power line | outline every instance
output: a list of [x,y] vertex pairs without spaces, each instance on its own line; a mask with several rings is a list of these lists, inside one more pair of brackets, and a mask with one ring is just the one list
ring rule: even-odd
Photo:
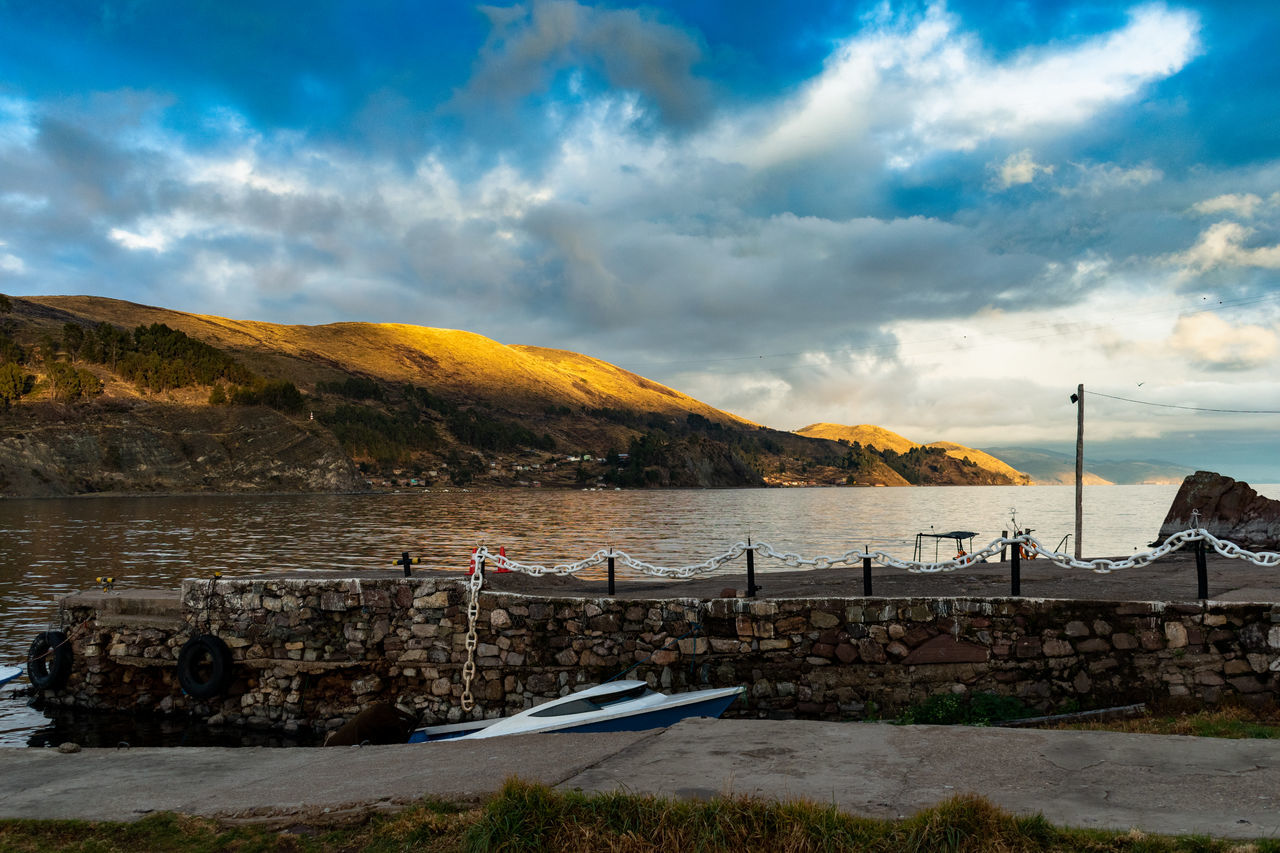
[[1263,414],[1280,414],[1280,410],[1252,410],[1208,408],[1151,402],[1100,393],[1086,389],[1085,394],[1100,397],[1148,406],[1201,412],[1220,413]]

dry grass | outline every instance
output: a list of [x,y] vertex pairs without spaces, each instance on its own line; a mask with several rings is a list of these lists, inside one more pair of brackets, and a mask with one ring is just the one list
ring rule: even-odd
[[225,826],[210,820],[165,814],[131,824],[58,821],[0,821],[0,849],[22,853],[146,851],[289,851],[327,853],[338,851],[468,851],[554,851],[558,853],[647,853],[651,851],[768,851],[772,853],[807,853],[811,851],[855,851],[935,853],[1137,853],[1280,853],[1280,841],[1225,842],[1196,837],[1170,838],[1133,831],[1121,833],[1059,829],[1038,816],[1015,817],[974,794],[954,797],[903,821],[887,821],[850,816],[829,805],[730,797],[694,802],[621,794],[585,795],[512,780],[482,809],[456,807],[447,803],[426,802],[394,815],[375,814],[342,826],[297,825],[283,831],[257,826]]
[[[862,425],[850,426],[828,423],[816,423],[795,431],[800,435],[831,440],[845,440],[875,447],[880,450],[890,449],[902,455],[913,448],[922,445],[896,433],[874,425]],[[982,468],[1008,477],[1015,482],[1030,482],[1030,477],[995,457],[976,449],[950,442],[938,441],[927,446],[941,448],[949,456],[958,460],[967,458]]]
[[[104,320],[128,329],[141,324],[162,323],[231,353],[252,369],[276,378],[286,378],[307,391],[319,380],[336,378],[335,369],[395,382],[410,382],[440,393],[517,408],[532,404],[540,409],[548,403],[573,407],[610,408],[681,415],[693,412],[718,422],[739,426],[756,426],[749,421],[719,410],[686,395],[598,359],[566,351],[527,346],[509,346],[470,332],[404,324],[338,323],[320,326],[284,325],[197,315],[103,298],[76,296],[26,297],[31,302],[98,322]],[[60,322],[49,322],[50,330],[60,331]]]
[[551,792],[548,788],[512,780],[497,795],[467,837],[467,850],[539,851],[640,853],[644,851],[766,851],[782,853],[807,853],[811,851],[901,851],[967,853],[1031,851],[1077,851],[1155,853],[1165,851],[1280,852],[1280,841],[1246,845],[1194,837],[1173,838],[1135,833],[1116,833],[1057,829],[1041,817],[1015,817],[974,794],[954,797],[901,822],[852,817],[831,806],[804,802],[779,803],[731,796],[703,802],[676,801],[619,794],[593,795]]
[[1226,706],[1212,710],[1181,713],[1157,713],[1134,719],[1063,724],[1051,727],[1066,730],[1102,731],[1242,739],[1263,738],[1280,738],[1280,706],[1272,706],[1256,709],[1239,706]]

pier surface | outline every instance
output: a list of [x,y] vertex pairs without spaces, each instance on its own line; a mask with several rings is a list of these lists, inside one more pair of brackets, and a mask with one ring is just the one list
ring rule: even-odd
[[1222,838],[1280,838],[1280,741],[1232,740],[1112,733],[757,720],[688,720],[668,729],[634,733],[525,735],[469,742],[317,749],[158,749],[88,750],[64,755],[53,749],[0,749],[0,817],[131,821],[157,811],[288,824],[374,809],[396,809],[425,796],[460,801],[482,800],[513,775],[563,788],[697,798],[729,793],[775,799],[804,798],[862,815],[897,819],[962,792],[974,792],[1019,815],[1039,813],[1058,825],[1178,834],[1199,833]]

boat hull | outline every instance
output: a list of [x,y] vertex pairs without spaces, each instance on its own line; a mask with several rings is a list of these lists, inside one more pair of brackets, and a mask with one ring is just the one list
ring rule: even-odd
[[653,709],[643,713],[594,722],[584,722],[580,724],[552,730],[557,733],[597,733],[639,731],[670,726],[684,719],[699,717],[718,718],[740,695],[736,693],[727,697],[720,697],[677,707]]
[[3,685],[22,675],[24,669],[20,666],[0,666],[0,685]]
[[566,706],[611,689],[610,685],[601,685],[528,710],[509,718],[422,728],[414,732],[409,742],[414,743],[485,738],[517,734],[556,733],[594,733],[636,731],[667,727],[690,717],[719,717],[746,690],[741,687],[701,690],[683,694],[665,695],[648,690],[642,682],[618,682],[624,692],[645,689],[644,694],[628,700],[613,702],[579,713],[568,712]]

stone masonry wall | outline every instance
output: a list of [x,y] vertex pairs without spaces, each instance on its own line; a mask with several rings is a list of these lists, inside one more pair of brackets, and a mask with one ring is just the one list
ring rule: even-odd
[[[747,701],[731,708],[728,715],[850,719],[898,711],[938,693],[984,691],[1019,696],[1036,708],[1100,707],[1176,696],[1212,704],[1230,695],[1252,701],[1280,699],[1280,605],[1225,602],[1147,603],[1004,598],[992,599],[651,600],[559,599],[484,592],[478,624],[476,716],[504,715],[610,677],[648,657],[632,674],[662,688],[747,685]],[[130,625],[128,619],[99,620],[93,607],[64,603],[63,625],[74,634],[75,665],[67,687],[44,698],[53,703],[103,709],[189,713],[211,721],[284,729],[335,727],[375,701],[389,700],[417,710],[429,722],[459,721],[466,624],[465,589],[455,580],[418,577],[369,580],[235,579],[184,582],[179,621]],[[203,703],[182,694],[174,669],[179,648],[194,633],[215,633],[232,649],[235,675],[226,697]]]

